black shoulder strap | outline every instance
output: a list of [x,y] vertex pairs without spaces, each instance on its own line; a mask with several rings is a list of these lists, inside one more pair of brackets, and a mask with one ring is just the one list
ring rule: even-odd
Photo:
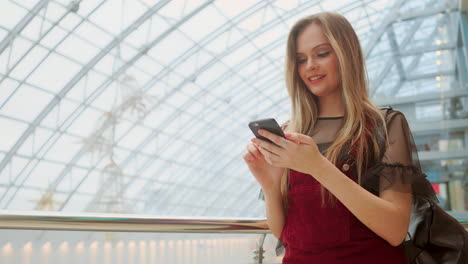
[[394,109],[390,106],[386,106],[388,107],[381,107],[380,109],[382,113],[385,118],[386,119],[388,115],[389,112],[393,110]]

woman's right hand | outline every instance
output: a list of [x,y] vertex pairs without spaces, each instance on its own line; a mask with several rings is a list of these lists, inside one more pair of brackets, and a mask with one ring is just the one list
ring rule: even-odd
[[264,191],[273,188],[279,188],[282,176],[284,172],[285,168],[281,168],[275,167],[269,164],[265,159],[262,153],[258,149],[256,145],[250,142],[247,146],[247,152],[243,156],[243,158],[252,173],[261,186]]

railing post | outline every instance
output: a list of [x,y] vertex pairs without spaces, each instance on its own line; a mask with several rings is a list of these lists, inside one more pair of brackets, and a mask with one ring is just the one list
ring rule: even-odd
[[254,252],[254,259],[256,264],[262,264],[263,262],[264,256],[264,252],[263,245],[265,240],[266,234],[260,234],[258,239],[257,242],[257,248]]

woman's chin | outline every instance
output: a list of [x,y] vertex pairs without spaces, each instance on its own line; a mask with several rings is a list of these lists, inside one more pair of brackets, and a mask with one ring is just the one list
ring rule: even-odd
[[326,87],[308,87],[309,91],[314,95],[318,97],[322,97],[331,95],[338,91],[335,90],[337,89],[329,89]]
[[318,97],[320,97],[325,96],[329,94],[326,90],[315,87],[309,87],[309,91],[314,95]]

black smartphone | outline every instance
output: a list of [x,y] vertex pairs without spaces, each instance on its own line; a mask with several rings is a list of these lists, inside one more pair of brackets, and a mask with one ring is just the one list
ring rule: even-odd
[[259,136],[258,130],[263,129],[282,137],[285,138],[283,131],[275,119],[271,118],[267,119],[265,119],[253,121],[249,123],[249,127],[257,138],[273,143],[272,141],[260,135]]

